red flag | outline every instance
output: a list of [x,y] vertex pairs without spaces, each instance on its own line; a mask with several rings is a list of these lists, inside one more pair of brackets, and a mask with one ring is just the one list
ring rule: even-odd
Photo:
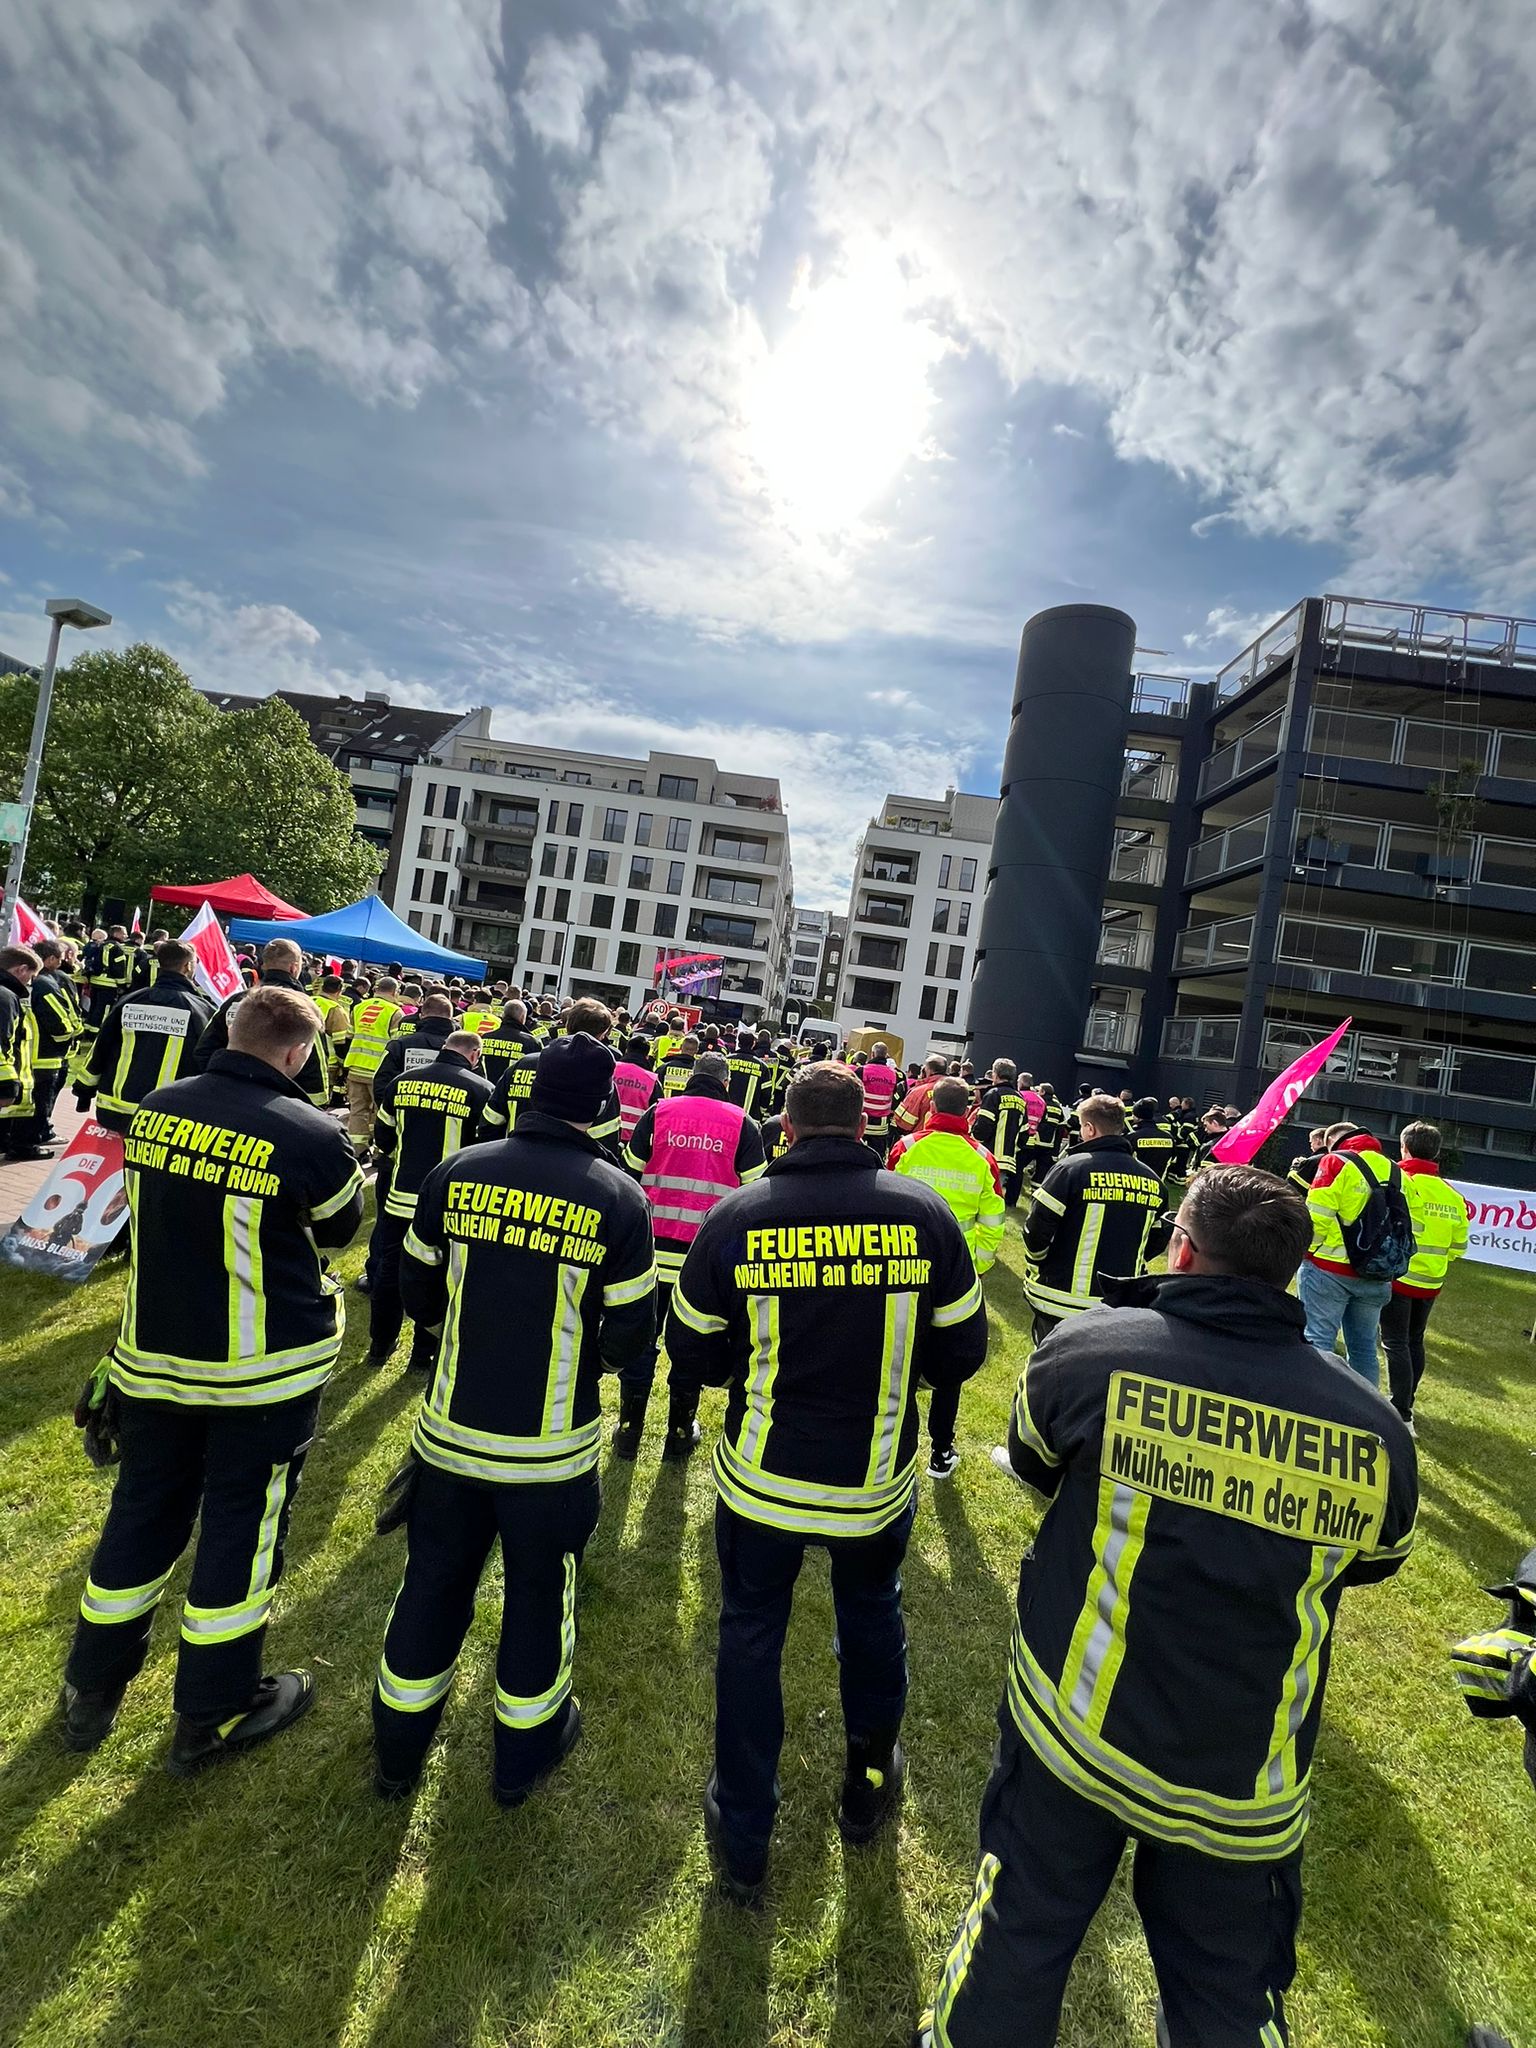
[[203,990],[221,1002],[244,988],[244,981],[228,941],[207,901],[181,935],[182,940],[191,946],[194,956],[194,978]]
[[1267,1088],[1257,1105],[1212,1147],[1212,1160],[1222,1164],[1248,1164],[1278,1127],[1325,1064],[1353,1021],[1348,1017],[1324,1041],[1308,1049]]
[[18,898],[12,917],[8,939],[10,945],[33,945],[52,936],[50,929],[25,902]]

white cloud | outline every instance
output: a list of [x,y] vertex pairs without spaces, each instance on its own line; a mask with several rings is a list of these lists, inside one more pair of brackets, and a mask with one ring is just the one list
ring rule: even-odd
[[585,151],[591,143],[586,110],[591,97],[606,81],[608,71],[599,46],[591,35],[580,35],[568,41],[546,36],[531,52],[518,103],[534,134],[546,145],[572,152]]
[[0,463],[0,516],[16,518],[28,518],[33,510],[32,496],[26,480],[18,470]]
[[902,688],[881,688],[864,692],[867,701],[886,705],[895,708],[914,706],[919,702],[912,692]]
[[1228,607],[1216,607],[1209,611],[1202,627],[1182,636],[1183,644],[1187,649],[1204,650],[1231,647],[1240,649],[1250,645],[1283,614],[1283,607],[1243,615]]
[[1054,436],[1079,440],[1087,438],[1081,430],[1062,422],[1055,422],[1050,430]]

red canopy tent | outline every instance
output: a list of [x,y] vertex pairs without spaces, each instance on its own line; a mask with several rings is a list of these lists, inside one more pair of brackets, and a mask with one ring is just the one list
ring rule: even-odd
[[255,918],[271,920],[295,920],[304,918],[309,914],[280,899],[248,872],[225,880],[206,884],[178,885],[158,885],[151,890],[151,901],[198,908],[206,901],[218,915],[235,918]]

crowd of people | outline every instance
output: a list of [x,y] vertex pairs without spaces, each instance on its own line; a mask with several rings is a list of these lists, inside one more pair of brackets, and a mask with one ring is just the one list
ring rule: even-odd
[[[599,1519],[603,1372],[619,1379],[610,1455],[637,1456],[662,1354],[668,1371],[662,1464],[680,1465],[702,1445],[701,1390],[726,1394],[712,1457],[720,1580],[714,1764],[701,1801],[718,1882],[748,1910],[768,1887],[785,1718],[779,1666],[804,1552],[828,1552],[846,1749],[836,1824],[855,1846],[886,1828],[902,1800],[908,1668],[900,1573],[918,1505],[925,1389],[929,1480],[948,1481],[961,1457],[964,1390],[988,1357],[987,1284],[1016,1212],[1034,1340],[994,1462],[1049,1503],[1022,1567],[974,1887],[918,2036],[932,2048],[1053,2042],[1071,1962],[1128,1845],[1169,2048],[1284,2043],[1317,1731],[1342,1593],[1396,1574],[1412,1550],[1417,1501],[1413,1414],[1429,1310],[1467,1236],[1431,1125],[1405,1130],[1398,1162],[1354,1124],[1324,1130],[1285,1178],[1213,1156],[1239,1111],[1053,1087],[1000,1058],[984,1073],[938,1053],[903,1070],[879,1041],[860,1051],[660,1016],[308,960],[281,938],[244,966],[247,987],[216,1007],[198,991],[184,945],[133,946],[119,928],[71,959],[67,944],[0,951],[0,1037],[28,1148],[45,1145],[52,1074],[123,1132],[130,1216],[122,1326],[77,1411],[92,1457],[120,1468],[66,1661],[59,1716],[70,1748],[98,1747],[147,1655],[156,1608],[200,1518],[178,1644],[169,1770],[187,1776],[287,1730],[313,1701],[311,1674],[262,1668],[294,1498],[342,1339],[344,1289],[328,1261],[360,1231],[372,1171],[368,1366],[418,1372],[423,1393],[379,1522],[406,1529],[405,1573],[382,1629],[372,1709],[377,1796],[412,1796],[448,1702],[488,1556],[499,1542],[505,1579],[491,1718],[495,1799],[517,1807],[563,1762],[582,1733],[574,1682],[580,1561]],[[1501,1634],[1498,1667],[1467,1651],[1468,1690],[1536,1719],[1529,1655]],[[1388,1350],[1391,1401],[1378,1392],[1377,1332]]]

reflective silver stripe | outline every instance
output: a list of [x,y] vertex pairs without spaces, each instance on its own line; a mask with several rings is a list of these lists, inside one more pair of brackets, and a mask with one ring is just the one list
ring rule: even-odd
[[1078,1679],[1068,1709],[1078,1721],[1085,1718],[1092,1701],[1103,1659],[1114,1632],[1114,1613],[1124,1594],[1118,1580],[1118,1567],[1128,1538],[1131,1514],[1139,1495],[1130,1487],[1116,1485],[1113,1492],[1109,1535],[1101,1559],[1104,1581],[1098,1593],[1096,1618],[1085,1649]]
[[648,1188],[653,1187],[717,1197],[729,1191],[728,1184],[723,1182],[679,1175],[645,1173],[642,1177],[642,1186]]
[[904,1292],[887,1297],[886,1314],[885,1380],[878,1441],[869,1476],[875,1484],[892,1478],[901,1424],[904,1415],[918,1295],[914,1292]]
[[612,1308],[622,1306],[642,1299],[655,1289],[657,1275],[654,1262],[646,1272],[630,1280],[617,1282],[604,1286],[602,1296],[604,1308]]
[[653,1221],[666,1221],[697,1226],[701,1224],[708,1212],[704,1210],[679,1207],[654,1205],[651,1212]]
[[402,1680],[391,1672],[385,1660],[381,1657],[377,1675],[378,1694],[384,1704],[401,1712],[419,1712],[436,1704],[447,1695],[455,1676],[456,1661],[444,1672],[422,1680]]
[[1042,1187],[1037,1187],[1033,1194],[1032,1201],[1059,1215],[1065,1215],[1065,1206],[1062,1201]]
[[589,1270],[572,1265],[561,1265],[558,1276],[559,1301],[551,1362],[552,1378],[545,1416],[545,1427],[551,1433],[563,1434],[569,1425],[574,1392],[575,1368],[582,1329],[581,1307]]
[[777,1364],[776,1332],[774,1326],[774,1296],[749,1296],[749,1309],[753,1331],[752,1354],[753,1376],[746,1390],[748,1418],[740,1443],[740,1458],[749,1466],[760,1455],[771,1412],[767,1397],[774,1378]]
[[701,1334],[714,1334],[725,1330],[728,1326],[727,1319],[704,1312],[696,1308],[682,1293],[681,1286],[673,1288],[671,1303],[673,1311],[686,1326]]
[[153,1610],[162,1598],[172,1567],[158,1578],[136,1588],[122,1589],[103,1588],[88,1578],[80,1605],[80,1613],[86,1620],[104,1624],[119,1623]]
[[575,1616],[575,1592],[576,1560],[574,1554],[565,1552],[559,1663],[554,1683],[545,1692],[527,1696],[510,1695],[497,1683],[495,1709],[497,1720],[511,1729],[535,1727],[549,1721],[567,1700],[571,1690],[576,1635]]
[[184,1604],[181,1631],[183,1638],[192,1642],[216,1642],[234,1639],[265,1624],[270,1615],[272,1600],[271,1592],[264,1592],[260,1597],[245,1600],[228,1607],[209,1609],[193,1607],[189,1602]]
[[286,1497],[290,1464],[286,1461],[272,1467],[263,1514],[258,1530],[257,1541],[247,1596],[253,1598],[268,1590],[272,1579],[280,1521]]
[[356,1171],[337,1193],[311,1208],[311,1220],[324,1220],[344,1207],[363,1186],[363,1178],[360,1171]]
[[230,1217],[230,1239],[234,1257],[234,1278],[238,1291],[236,1317],[238,1340],[237,1356],[241,1359],[251,1358],[257,1353],[257,1318],[260,1305],[254,1268],[259,1237],[259,1205],[253,1196],[228,1197]]
[[601,1440],[601,1417],[576,1429],[555,1434],[528,1436],[513,1436],[474,1429],[434,1412],[424,1419],[433,1436],[469,1451],[511,1458],[533,1458],[561,1455],[598,1445]]
[[1265,1785],[1270,1793],[1280,1796],[1286,1789],[1285,1754],[1293,1745],[1304,1721],[1312,1695],[1312,1667],[1327,1635],[1327,1623],[1321,1604],[1324,1593],[1338,1575],[1349,1554],[1342,1547],[1329,1547],[1325,1552],[1320,1570],[1313,1571],[1304,1587],[1302,1603],[1306,1621],[1290,1678],[1291,1696],[1284,1740],[1274,1756],[1268,1760]]
[[974,1280],[967,1293],[954,1302],[934,1308],[930,1319],[934,1328],[950,1327],[966,1319],[981,1307],[982,1295],[979,1280]]

